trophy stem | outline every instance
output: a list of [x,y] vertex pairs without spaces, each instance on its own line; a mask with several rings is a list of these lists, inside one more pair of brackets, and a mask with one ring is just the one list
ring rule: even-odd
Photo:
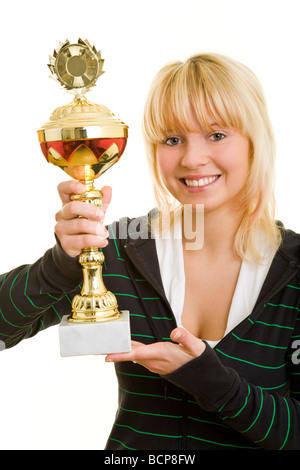
[[[83,269],[83,286],[80,294],[75,296],[72,303],[72,315],[68,319],[70,322],[85,323],[111,321],[119,318],[123,315],[118,310],[118,306],[115,296],[107,290],[103,282],[102,275],[102,265],[104,261],[104,254],[95,247],[88,247],[83,249],[79,257],[79,262]],[[94,204],[100,207],[102,203],[102,192],[94,188],[93,180],[86,179],[84,182],[87,188],[86,193],[79,195],[73,195],[71,200],[79,200],[88,203]]]

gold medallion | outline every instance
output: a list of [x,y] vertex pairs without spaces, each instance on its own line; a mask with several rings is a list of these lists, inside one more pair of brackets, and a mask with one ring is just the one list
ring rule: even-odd
[[86,40],[84,41],[79,38],[77,43],[71,45],[68,39],[64,43],[60,43],[56,51],[54,50],[53,56],[49,56],[50,63],[48,65],[54,78],[65,88],[73,93],[78,94],[79,88],[83,94],[84,93],[94,86],[97,80],[104,72],[102,69],[104,60],[101,57],[101,52],[99,51]]

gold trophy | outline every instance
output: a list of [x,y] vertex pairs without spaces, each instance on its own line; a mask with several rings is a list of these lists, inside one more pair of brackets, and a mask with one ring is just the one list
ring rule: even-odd
[[[108,108],[88,101],[84,94],[95,85],[97,80],[103,73],[103,60],[99,51],[86,40],[78,39],[77,43],[72,44],[67,40],[59,45],[50,58],[49,67],[53,77],[69,92],[75,95],[72,102],[54,110],[49,120],[37,133],[42,151],[48,162],[59,167],[71,177],[85,184],[86,190],[84,194],[71,196],[73,200],[78,200],[101,206],[102,200],[102,192],[94,187],[94,180],[106,171],[119,160],[125,148],[128,135],[128,126],[116,118]],[[63,356],[90,354],[105,354],[111,352],[124,352],[130,350],[129,315],[127,311],[119,312],[116,297],[105,288],[102,277],[102,265],[104,258],[102,251],[95,247],[86,247],[80,255],[79,260],[83,270],[83,286],[80,295],[75,296],[72,303],[72,315],[64,317],[60,326],[60,349]]]

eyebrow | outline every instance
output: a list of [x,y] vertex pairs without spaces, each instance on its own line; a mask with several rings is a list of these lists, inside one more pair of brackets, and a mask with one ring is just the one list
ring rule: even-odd
[[[218,127],[221,125],[215,122],[213,122],[208,124],[212,127]],[[221,127],[223,127],[222,125]]]

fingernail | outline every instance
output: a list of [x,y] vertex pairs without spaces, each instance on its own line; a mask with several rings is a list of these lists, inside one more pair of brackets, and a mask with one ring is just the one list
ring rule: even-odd
[[172,334],[173,338],[173,341],[177,341],[180,337],[181,336],[181,332],[179,331],[177,331],[173,336]]

